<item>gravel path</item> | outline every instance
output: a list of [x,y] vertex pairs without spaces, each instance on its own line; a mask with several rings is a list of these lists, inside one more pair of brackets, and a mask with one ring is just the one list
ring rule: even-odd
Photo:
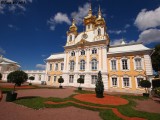
[[158,103],[155,101],[151,99],[147,99],[149,100],[142,100],[144,101],[140,100],[135,100],[135,101],[137,104],[138,105],[134,108],[137,110],[149,112],[154,113],[160,113],[160,103]]
[[59,108],[54,109],[52,108],[47,108],[38,110],[34,110],[30,108],[27,108],[23,106],[18,105],[13,103],[8,102],[0,102],[0,120],[101,120],[101,118],[99,116],[99,112],[96,112],[73,107]]
[[18,95],[18,97],[33,96],[40,96],[45,98],[49,97],[53,97],[64,98],[68,97],[73,94],[74,94],[74,89],[72,88],[65,88],[67,89],[63,88],[65,89],[35,89],[23,90],[19,90],[17,91]]

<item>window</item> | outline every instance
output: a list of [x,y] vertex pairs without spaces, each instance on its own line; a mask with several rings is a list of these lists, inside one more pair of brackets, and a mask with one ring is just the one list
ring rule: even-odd
[[142,78],[137,78],[137,87],[142,87],[140,85],[140,81],[144,79]]
[[48,76],[48,81],[50,81],[51,77],[52,76]]
[[92,49],[92,54],[97,54],[97,49],[95,48]]
[[97,75],[92,75],[91,78],[91,84],[95,84],[97,80]]
[[71,56],[75,56],[75,52],[73,50],[71,53]]
[[56,82],[56,76],[54,76],[54,82]]
[[82,60],[80,62],[80,70],[85,70],[85,62],[86,61]]
[[58,63],[56,63],[55,66],[55,71],[59,70],[58,69]]
[[85,77],[85,75],[79,75],[81,76],[79,77],[84,79]]
[[116,70],[116,60],[111,60],[111,66],[112,70]]
[[[80,75],[80,79],[81,78],[85,80],[85,75]],[[84,84],[83,82],[82,84]]]
[[88,29],[90,29],[90,25],[88,25]]
[[129,79],[130,78],[123,78],[123,86],[125,87],[129,87],[130,86]]
[[85,51],[83,49],[81,52],[81,55],[85,55]]
[[112,77],[112,86],[117,86],[117,78],[116,77]]
[[39,81],[41,81],[41,75],[39,75]]
[[72,41],[72,36],[71,34],[69,40]]
[[142,67],[141,58],[136,58],[135,61],[136,70],[142,70]]
[[50,64],[50,67],[49,69],[51,72],[52,68],[52,64]]
[[69,83],[73,83],[74,75],[69,75]]
[[91,62],[92,70],[97,70],[97,60],[95,59],[94,58]]
[[61,70],[65,69],[64,68],[64,63],[61,63]]
[[98,31],[98,35],[101,35],[101,29],[99,27]]
[[123,59],[122,62],[122,69],[124,70],[128,70],[127,59]]
[[74,70],[74,61],[71,61],[70,64],[70,70]]

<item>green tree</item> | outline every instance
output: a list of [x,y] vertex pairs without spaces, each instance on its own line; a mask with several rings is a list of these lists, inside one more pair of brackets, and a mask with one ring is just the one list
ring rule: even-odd
[[0,80],[2,80],[2,74],[0,72]]
[[14,88],[14,92],[15,90],[15,86],[19,86],[23,83],[27,81],[28,77],[27,73],[26,73],[23,71],[18,70],[10,73],[9,74],[7,77],[7,81],[13,83],[15,83]]
[[158,72],[160,78],[160,44],[159,44],[155,46],[155,50],[151,57],[153,69],[156,71],[154,72]]
[[61,75],[59,79],[58,80],[58,81],[60,84],[60,86],[58,87],[62,88],[61,82],[62,84],[64,81],[64,80]]
[[29,77],[30,83],[31,86],[31,81],[32,81],[36,78],[34,76],[31,76]]
[[98,78],[96,82],[95,93],[96,91],[96,97],[101,98],[105,96],[103,96],[104,88],[104,87],[102,79],[101,71],[99,71],[98,74]]
[[148,87],[149,89],[151,86],[151,82],[147,80],[141,80],[140,82],[140,86],[144,88],[145,88],[145,92],[148,93],[149,93]]
[[77,81],[77,83],[80,83],[79,88],[81,84],[84,83],[84,79],[82,78],[78,78]]

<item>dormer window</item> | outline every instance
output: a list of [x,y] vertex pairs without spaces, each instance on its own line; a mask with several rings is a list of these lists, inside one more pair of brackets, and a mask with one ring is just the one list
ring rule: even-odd
[[85,51],[83,49],[81,52],[81,55],[85,55]]
[[101,35],[101,29],[99,27],[98,32],[98,36]]
[[75,56],[75,52],[73,50],[71,53],[71,56]]
[[97,54],[97,49],[95,48],[92,49],[92,54]]

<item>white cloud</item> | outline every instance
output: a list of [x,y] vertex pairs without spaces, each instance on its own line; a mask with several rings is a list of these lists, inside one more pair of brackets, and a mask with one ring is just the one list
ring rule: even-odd
[[89,3],[85,3],[82,8],[80,5],[78,8],[78,12],[76,12],[76,11],[71,13],[72,19],[73,17],[76,21],[77,26],[78,25],[82,24],[84,17],[87,16],[88,12],[90,7],[89,8]]
[[126,30],[109,30],[108,33],[115,34],[120,35],[118,34],[126,33]]
[[2,48],[0,46],[0,54],[5,54],[7,52]]
[[20,29],[16,26],[11,24],[8,24],[8,27],[15,30],[19,30]]
[[111,41],[111,45],[120,45],[123,40],[124,39],[116,39]]
[[131,25],[130,24],[126,24],[124,28],[126,29],[130,27]]
[[71,23],[71,21],[70,21],[68,16],[66,16],[68,15],[60,12],[59,11],[56,15],[51,17],[47,22],[50,26],[50,30],[55,30],[56,23],[57,24],[59,24],[66,23],[70,25]]
[[27,11],[26,10],[26,6],[25,8],[26,4],[32,3],[34,1],[30,0],[15,0],[17,1],[13,0],[0,0],[1,4],[0,2],[0,14],[4,14],[6,11],[15,12],[15,10]]
[[46,67],[47,66],[42,64],[38,64],[37,63],[36,68],[41,69],[45,69]]
[[144,31],[139,35],[139,39],[136,41],[141,42],[143,42],[145,44],[149,44],[155,42],[160,42],[160,30],[158,29],[149,29]]
[[155,28],[159,26],[160,26],[160,7],[156,8],[158,9],[148,11],[145,9],[142,10],[138,15],[134,23],[138,28],[138,29],[143,31],[144,30],[148,29],[149,28]]

